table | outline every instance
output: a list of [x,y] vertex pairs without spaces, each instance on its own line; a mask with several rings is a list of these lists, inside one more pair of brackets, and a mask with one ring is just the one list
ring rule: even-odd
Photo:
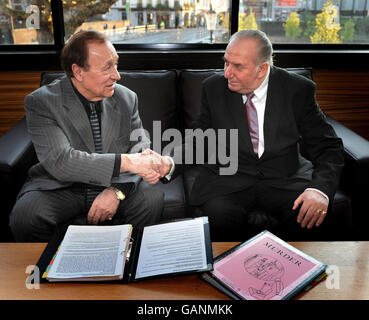
[[[230,299],[225,295],[205,282],[196,275],[190,275],[143,281],[129,284],[105,283],[41,283],[39,289],[27,289],[25,282],[28,275],[26,271],[27,266],[36,264],[38,259],[46,245],[45,243],[0,243],[0,299],[23,300],[123,300],[219,300]],[[311,290],[298,295],[295,299],[308,300],[354,300],[369,299],[369,242],[349,242],[290,242],[290,244],[330,266],[334,273]],[[215,257],[238,243],[235,242],[213,242],[213,249]]]

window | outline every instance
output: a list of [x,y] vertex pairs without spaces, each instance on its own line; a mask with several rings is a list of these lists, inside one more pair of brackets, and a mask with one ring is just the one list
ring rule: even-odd
[[292,47],[296,44],[300,45],[323,44],[325,49],[327,44],[355,45],[369,47],[369,0],[103,0],[0,0],[0,45],[31,45],[48,44],[60,49],[69,37],[80,30],[94,29],[106,33],[113,43],[128,47],[142,48],[157,44],[173,44],[172,48],[179,48],[181,44],[189,44],[193,48],[203,48],[211,44],[219,44],[218,48],[223,48],[228,41],[231,33],[246,28],[257,28],[264,31],[277,46]]
[[53,27],[50,1],[15,0],[0,1],[0,44],[5,45],[50,44],[54,43]]
[[[131,44],[164,43],[209,43],[213,42],[224,43],[228,41],[229,35],[229,0],[130,0],[104,1],[106,9],[102,10],[100,3],[91,1],[87,7],[85,1],[63,1],[65,30],[67,40],[75,31],[93,29],[107,34],[113,43]],[[80,20],[85,21],[79,25]]]
[[267,0],[241,0],[239,6],[238,29],[259,29],[264,31],[269,37],[273,43],[288,43],[335,44],[350,44],[369,43],[369,1],[363,0],[280,0],[273,1]]

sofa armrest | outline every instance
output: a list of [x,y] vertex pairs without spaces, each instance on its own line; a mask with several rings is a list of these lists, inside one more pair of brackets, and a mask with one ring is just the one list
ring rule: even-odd
[[344,147],[345,155],[345,161],[346,161],[344,170],[346,174],[350,174],[350,177],[345,177],[360,185],[365,186],[363,185],[369,186],[369,141],[354,132],[337,121],[331,117],[327,115],[327,119],[334,129],[337,135],[342,139]]
[[345,165],[341,177],[340,186],[346,193],[350,195],[352,203],[353,216],[354,224],[359,227],[365,225],[365,222],[369,223],[369,218],[366,213],[367,209],[366,201],[369,188],[369,141],[354,132],[331,117],[327,115],[327,119],[334,129],[337,135],[342,139],[345,153]]
[[26,122],[25,118],[23,118],[13,127],[5,134],[0,138],[0,170],[1,174],[14,172],[16,170],[21,173],[26,173],[31,166],[36,163],[37,159],[32,142],[28,134]]
[[0,217],[0,241],[14,241],[8,226],[9,220],[9,215],[15,203],[16,197],[26,178],[28,170],[33,164],[37,162],[37,157],[32,143],[27,131],[27,127],[25,117],[19,121],[19,122],[0,138],[0,192],[2,199],[1,203],[2,207]]
[[28,134],[25,117],[19,121],[19,122],[0,138],[0,161],[1,193],[4,198],[5,205],[5,209],[7,216],[14,204],[16,196],[23,184],[27,175],[28,170],[33,164],[37,162],[37,157],[31,140]]

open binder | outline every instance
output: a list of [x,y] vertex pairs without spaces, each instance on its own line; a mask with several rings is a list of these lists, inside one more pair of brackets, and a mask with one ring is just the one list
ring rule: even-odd
[[[60,229],[55,233],[43,252],[37,264],[41,277],[40,282],[67,281],[115,281],[125,283],[151,278],[181,275],[191,273],[210,271],[213,267],[213,257],[208,218],[203,216],[197,218],[180,220],[148,226],[141,229],[129,225],[113,226],[71,226]],[[108,262],[116,263],[115,272],[97,271],[92,269]],[[109,239],[121,232],[118,245],[116,240]],[[99,263],[100,254],[105,256],[101,259],[105,263]],[[111,269],[108,264],[100,269]],[[122,272],[116,272],[120,267]],[[97,240],[100,236],[103,241]],[[121,265],[118,260],[122,260]]]

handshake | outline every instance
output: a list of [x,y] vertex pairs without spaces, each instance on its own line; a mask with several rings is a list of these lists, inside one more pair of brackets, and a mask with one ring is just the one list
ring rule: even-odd
[[121,165],[120,172],[129,172],[134,173],[142,177],[144,181],[150,184],[154,184],[169,173],[172,167],[173,163],[169,156],[163,156],[149,149],[147,149],[141,153],[127,154],[121,154]]

